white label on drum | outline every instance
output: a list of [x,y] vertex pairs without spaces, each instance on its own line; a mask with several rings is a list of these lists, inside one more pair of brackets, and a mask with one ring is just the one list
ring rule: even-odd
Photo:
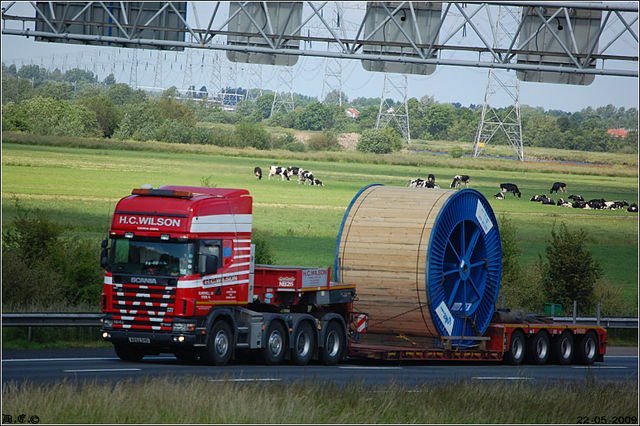
[[436,312],[438,316],[443,324],[446,330],[448,335],[451,336],[453,328],[454,319],[444,301],[442,301],[440,305],[436,308]]
[[477,205],[476,213],[476,217],[479,223],[483,229],[485,234],[489,232],[493,226],[493,224],[490,219],[487,213],[480,200],[478,200]]

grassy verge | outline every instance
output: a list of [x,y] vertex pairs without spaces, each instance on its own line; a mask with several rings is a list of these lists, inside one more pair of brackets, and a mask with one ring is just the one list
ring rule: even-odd
[[449,381],[435,384],[423,383],[412,387],[399,385],[393,382],[372,386],[351,382],[343,386],[330,382],[305,381],[292,383],[238,384],[225,381],[226,377],[164,377],[121,381],[114,384],[92,381],[75,384],[69,381],[46,385],[29,382],[18,385],[10,383],[3,386],[3,412],[17,417],[21,413],[38,416],[41,423],[68,424],[72,423],[217,424],[355,424],[458,423],[462,424],[565,423],[581,423],[581,419],[605,419],[621,423],[638,423],[638,381],[606,382],[591,380],[584,382],[561,381],[532,386],[523,380],[515,383],[487,383],[471,380]]

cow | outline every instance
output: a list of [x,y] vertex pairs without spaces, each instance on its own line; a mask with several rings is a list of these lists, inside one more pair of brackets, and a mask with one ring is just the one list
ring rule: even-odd
[[520,199],[521,197],[521,193],[518,188],[517,185],[509,183],[502,183],[504,184],[500,184],[500,190],[502,193],[511,192],[514,196],[515,198],[516,194],[517,194]]
[[410,180],[409,185],[409,187],[422,187],[424,182],[425,182],[424,180],[417,178],[419,179],[416,179]]
[[256,179],[261,180],[262,176],[262,171],[260,167],[255,167],[254,170],[254,174],[256,178]]
[[591,209],[602,209],[606,208],[605,200],[603,198],[601,199],[593,199],[589,201],[586,203],[589,207]]
[[277,166],[272,166],[271,165],[268,177],[269,181],[273,175],[280,175],[281,177],[281,181],[285,179],[290,180],[288,173],[286,168]]
[[297,167],[291,167],[291,166],[286,168],[290,177],[299,175],[299,171],[302,170],[301,168]]
[[636,203],[632,203],[628,208],[627,211],[630,212],[634,212],[638,213],[638,205]]
[[505,199],[504,193],[500,192],[494,195],[494,199]]
[[552,187],[550,191],[550,194],[552,194],[554,190],[555,191],[557,195],[558,191],[561,191],[565,193],[567,192],[566,188],[566,184],[564,183],[559,182],[555,182]]
[[572,203],[569,201],[567,201],[562,198],[561,198],[557,201],[556,205],[559,206],[571,208],[572,207]]
[[427,181],[433,184],[435,184],[435,176],[433,174],[429,174],[428,177]]
[[529,200],[531,201],[540,202],[547,198],[545,194],[541,194],[543,195],[535,195]]
[[427,188],[436,189],[440,189],[440,187],[432,182],[428,181],[424,181],[422,187]]
[[455,175],[453,181],[450,186],[450,188],[460,189],[461,183],[465,183],[466,187],[468,187],[470,179],[468,175]]
[[312,185],[313,185],[314,179],[313,173],[310,171],[305,171],[307,170],[300,172],[299,173],[299,183],[302,182],[306,185],[307,181],[308,182]]
[[541,202],[542,204],[549,205],[554,205],[556,204],[554,200],[550,198],[544,198]]
[[614,209],[621,209],[625,207],[625,206],[629,206],[629,203],[625,201],[615,201],[613,202],[605,202],[606,208],[613,210]]
[[584,202],[585,200],[582,196],[578,195],[574,195],[572,194],[567,198],[571,199],[575,202]]
[[583,209],[589,206],[583,201],[577,201],[572,203],[572,208],[578,208]]
[[312,185],[315,186],[324,186],[324,184],[319,180],[314,178],[313,181]]

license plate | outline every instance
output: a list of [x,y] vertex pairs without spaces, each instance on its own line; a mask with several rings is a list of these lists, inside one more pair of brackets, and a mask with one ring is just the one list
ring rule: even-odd
[[148,338],[130,337],[129,338],[129,342],[134,343],[141,343],[150,344],[150,339]]

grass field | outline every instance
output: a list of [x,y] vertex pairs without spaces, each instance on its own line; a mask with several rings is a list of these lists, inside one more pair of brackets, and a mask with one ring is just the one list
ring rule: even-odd
[[[484,194],[498,216],[504,211],[517,224],[523,255],[521,261],[523,265],[543,253],[553,225],[563,222],[572,230],[583,228],[588,232],[590,246],[603,265],[609,282],[622,286],[625,297],[638,303],[638,215],[621,210],[603,211],[570,209],[530,202],[531,195],[547,193],[554,181],[566,182],[569,192],[591,198],[638,202],[638,168],[615,162],[606,166],[572,165],[492,159],[459,159],[460,168],[454,168],[455,160],[447,156],[432,154],[412,154],[410,166],[393,157],[382,156],[377,161],[363,155],[360,163],[356,153],[332,154],[311,159],[307,153],[298,160],[291,158],[292,153],[246,151],[246,157],[236,150],[225,151],[220,148],[178,146],[176,153],[169,144],[139,143],[135,150],[105,149],[105,142],[87,144],[90,148],[17,144],[5,141],[2,146],[2,199],[3,227],[15,217],[15,198],[25,206],[43,208],[57,221],[68,224],[75,233],[98,241],[105,237],[116,201],[142,184],[149,183],[156,187],[167,184],[199,186],[206,182],[217,187],[246,188],[254,198],[254,226],[270,234],[278,264],[308,266],[333,266],[336,237],[347,206],[359,190],[372,183],[405,187],[409,180],[433,173],[441,188],[448,188],[454,174],[468,174],[471,178],[470,186]],[[292,181],[267,180],[269,165],[298,166],[313,171],[315,176],[324,182],[325,187],[313,187]],[[504,200],[494,200],[493,196],[504,182],[516,183],[523,194],[520,199],[509,196]],[[254,179],[254,166],[261,166],[264,175],[261,181]]]

